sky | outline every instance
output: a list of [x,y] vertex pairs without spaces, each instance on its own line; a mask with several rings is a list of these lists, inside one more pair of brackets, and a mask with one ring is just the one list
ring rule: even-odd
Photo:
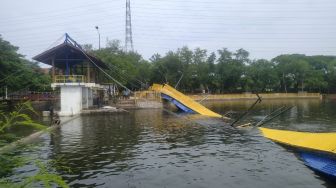
[[[142,55],[147,60],[155,53],[163,55],[169,51],[186,46],[192,49],[198,47],[207,49],[209,53],[222,48],[227,48],[232,51],[243,48],[250,52],[250,57],[257,59],[263,58],[270,59],[278,55],[297,53],[309,55],[336,55],[336,0],[330,0],[186,0],[131,0],[132,28],[134,49]],[[101,47],[105,46],[107,40],[118,39],[124,46],[125,38],[125,0],[6,0],[0,0],[0,33],[3,39],[20,48],[19,52],[29,59],[56,44],[55,42],[66,32],[80,44],[92,44],[94,48],[98,48],[98,35],[95,26],[99,26],[101,37]]]

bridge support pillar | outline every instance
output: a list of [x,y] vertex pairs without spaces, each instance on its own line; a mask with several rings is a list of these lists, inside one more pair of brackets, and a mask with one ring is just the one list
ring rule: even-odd
[[78,114],[81,112],[83,106],[82,105],[83,101],[82,95],[83,97],[83,87],[79,86],[61,86],[60,88],[61,92],[60,94],[61,110],[59,113],[60,116],[70,116]]

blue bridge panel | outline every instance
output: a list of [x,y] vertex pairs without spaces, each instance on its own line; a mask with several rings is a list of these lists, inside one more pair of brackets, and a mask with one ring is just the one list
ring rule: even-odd
[[301,152],[300,155],[303,160],[307,166],[318,172],[333,178],[336,178],[336,159],[334,158],[332,158],[326,155],[317,154],[308,152]]
[[195,112],[181,103],[175,99],[167,95],[163,94],[161,94],[161,96],[162,98],[167,100],[175,105],[176,105],[176,107],[183,111],[187,113],[195,113]]

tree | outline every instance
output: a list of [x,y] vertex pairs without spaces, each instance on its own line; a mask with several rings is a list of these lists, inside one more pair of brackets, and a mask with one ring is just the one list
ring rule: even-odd
[[333,81],[335,70],[335,56],[308,56],[297,54],[293,54],[291,55],[282,55],[278,56],[272,60],[276,65],[276,69],[280,78],[282,91],[288,92],[286,90],[293,91],[304,91],[304,90],[320,92],[333,90]]
[[43,73],[37,63],[26,60],[23,56],[17,53],[19,48],[12,45],[7,41],[3,40],[0,35],[0,83],[2,87],[0,91],[0,95],[4,94],[5,87],[7,87],[9,92],[12,92],[24,89],[36,91],[48,91],[51,89],[50,86],[51,80],[50,76]]
[[[150,71],[151,71],[149,62],[145,61],[139,53],[135,52],[125,53],[120,45],[120,41],[117,40],[107,41],[106,47],[99,50],[98,49],[91,52],[107,64],[109,70],[106,72],[110,75],[124,85],[129,88],[134,89],[132,90],[144,88],[150,80],[151,75]],[[105,78],[105,82],[113,82],[109,78]]]
[[243,75],[244,71],[244,66],[245,66],[242,59],[233,59],[232,56],[233,54],[225,48],[221,50],[218,50],[219,56],[218,61],[217,59],[218,65],[218,75],[220,79],[221,85],[221,91],[222,93],[225,89],[226,90],[230,92],[235,92],[242,89],[243,88],[240,88]]
[[277,76],[274,63],[264,59],[258,59],[260,60],[255,60],[251,62],[251,63],[247,68],[246,74],[248,79],[250,79],[248,83],[249,88],[253,91],[264,92],[273,91],[277,87],[279,80],[278,76]]
[[215,66],[216,59],[216,55],[213,51],[207,59],[208,69],[208,75],[206,81],[207,88],[208,92],[216,92],[216,90],[218,87],[218,82],[216,78],[216,64]]
[[249,57],[249,52],[241,48],[242,49],[239,49],[233,54],[236,60],[243,63],[248,64],[250,62]]

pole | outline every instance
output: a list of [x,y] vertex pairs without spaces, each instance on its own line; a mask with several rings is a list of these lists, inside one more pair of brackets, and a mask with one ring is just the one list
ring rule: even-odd
[[52,82],[56,82],[55,79],[55,55],[52,59]]
[[179,84],[182,79],[184,74],[182,72],[182,74],[180,78],[175,86],[175,90],[177,88]]
[[6,85],[5,87],[5,98],[7,101],[8,97],[8,90]]
[[101,49],[100,44],[100,39],[101,41],[100,36],[99,28],[100,27],[96,26],[95,27],[98,33],[99,41],[99,51]]
[[250,112],[254,107],[256,104],[261,102],[262,100],[258,93],[256,93],[257,98],[258,97],[256,101],[250,106],[248,110],[239,117],[233,122],[231,124],[232,127],[245,116],[250,113]]

